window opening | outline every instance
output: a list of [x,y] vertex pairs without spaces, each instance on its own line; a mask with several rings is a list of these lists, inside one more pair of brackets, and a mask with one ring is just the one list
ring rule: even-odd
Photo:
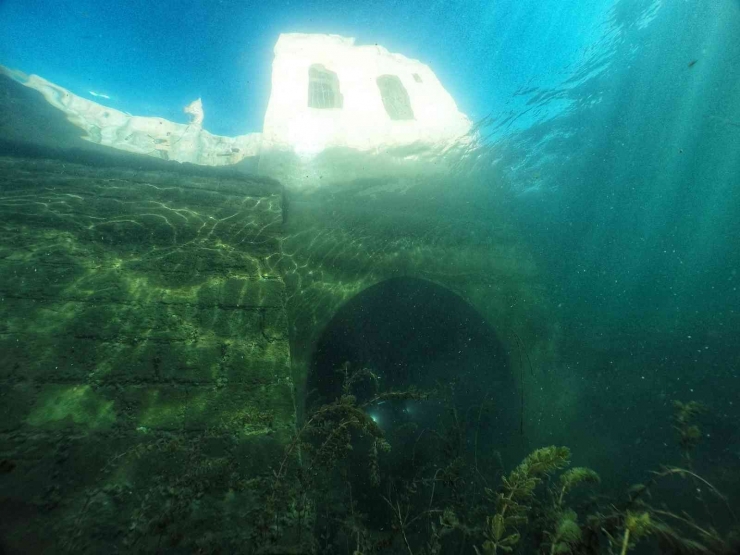
[[339,81],[336,73],[329,70],[320,64],[312,64],[309,69],[308,107],[320,109],[339,109],[343,107],[343,97],[340,92]]
[[382,99],[386,111],[392,120],[414,120],[414,115],[408,93],[398,76],[394,75],[381,75],[376,80]]

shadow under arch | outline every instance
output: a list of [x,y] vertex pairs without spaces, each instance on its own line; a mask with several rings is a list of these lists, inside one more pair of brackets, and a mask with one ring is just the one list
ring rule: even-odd
[[[489,401],[497,407],[496,425],[501,433],[515,433],[518,414],[517,388],[510,369],[508,354],[497,333],[474,308],[461,297],[440,285],[418,278],[401,277],[386,280],[364,290],[341,307],[323,331],[316,345],[310,361],[306,401],[307,409],[339,398],[344,374],[337,371],[347,361],[352,369],[369,368],[378,374],[382,390],[402,390],[415,387],[421,390],[431,390],[452,385],[452,400],[458,409],[465,409]],[[381,426],[398,424],[410,410],[406,407],[376,407],[372,416]]]

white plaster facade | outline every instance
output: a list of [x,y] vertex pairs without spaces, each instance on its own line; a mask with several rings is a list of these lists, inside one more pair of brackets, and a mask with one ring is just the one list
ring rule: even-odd
[[[300,155],[315,154],[332,147],[345,147],[361,151],[384,149],[420,142],[429,145],[443,146],[464,136],[469,132],[472,123],[458,109],[454,100],[427,65],[388,51],[380,45],[355,46],[354,39],[337,35],[281,34],[276,44],[272,73],[272,88],[263,128],[263,149],[291,150]],[[309,69],[318,64],[336,74],[343,103],[341,108],[326,109],[309,107]],[[377,78],[385,75],[396,76],[407,92],[414,119],[393,120],[386,111]]]
[[[411,166],[430,168],[451,148],[472,143],[470,119],[459,111],[454,100],[427,65],[389,51],[378,45],[356,46],[354,39],[331,35],[290,33],[280,35],[275,47],[270,96],[262,132],[233,137],[216,136],[203,129],[204,112],[199,98],[184,108],[191,117],[190,124],[175,123],[162,118],[136,116],[113,109],[77,95],[40,77],[0,67],[0,71],[26,86],[38,90],[52,106],[64,112],[69,121],[84,131],[82,138],[90,142],[122,150],[175,161],[217,166],[236,164],[246,158],[259,161],[258,172],[282,180],[288,187],[311,187],[329,183],[336,179],[377,176],[380,166],[387,173]],[[311,99],[317,90],[334,98],[318,108]],[[382,164],[371,164],[368,156],[381,160]],[[321,78],[317,86],[317,70]]]

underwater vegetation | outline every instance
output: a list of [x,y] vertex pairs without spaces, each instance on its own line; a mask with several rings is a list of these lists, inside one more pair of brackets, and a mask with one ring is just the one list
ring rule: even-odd
[[[255,475],[254,468],[244,464],[245,456],[234,451],[216,459],[204,456],[207,444],[176,439],[141,445],[111,461],[112,468],[126,458],[145,459],[153,453],[159,461],[171,454],[184,471],[168,481],[156,478],[157,470],[145,464],[147,474],[155,475],[152,487],[142,495],[121,543],[129,552],[248,553],[317,553],[363,555],[378,553],[414,555],[463,554],[485,555],[511,553],[533,554],[618,555],[634,553],[730,555],[740,553],[740,530],[731,499],[694,470],[703,433],[697,418],[709,410],[698,402],[674,402],[673,424],[681,462],[644,472],[645,481],[616,494],[601,493],[602,479],[595,469],[570,464],[573,455],[567,446],[547,446],[535,449],[512,468],[506,470],[500,454],[480,449],[478,438],[482,413],[490,408],[491,403],[462,410],[454,404],[449,384],[432,391],[383,389],[375,372],[365,367],[354,371],[347,363],[337,371],[343,385],[339,398],[313,406],[282,451],[272,452],[270,473]],[[381,428],[369,414],[374,405],[403,402],[439,402],[446,409],[435,430],[406,423],[398,428]],[[101,492],[91,492],[78,518],[72,521],[63,543],[69,551],[79,552],[85,535],[104,532],[78,529],[86,512],[97,511],[96,498]],[[104,493],[114,498],[132,495],[123,484]]]
[[[703,435],[695,418],[707,409],[697,402],[674,402],[674,425],[682,456],[681,466],[665,466],[646,474],[646,482],[634,485],[617,499],[598,494],[601,478],[594,469],[571,466],[571,450],[563,446],[548,446],[534,450],[507,474],[499,465],[487,469],[480,465],[480,456],[466,447],[466,427],[476,426],[475,410],[465,422],[453,405],[448,408],[448,417],[437,430],[415,430],[406,436],[407,442],[388,437],[365,412],[376,403],[392,400],[438,398],[442,392],[380,391],[377,376],[367,368],[352,372],[347,364],[342,368],[343,386],[341,397],[310,412],[274,472],[254,551],[279,552],[287,537],[300,544],[299,552],[368,554],[373,553],[437,554],[442,553],[465,553],[620,554],[644,552],[674,554],[730,554],[739,552],[737,520],[728,498],[693,470],[693,454]],[[673,508],[658,486],[672,480],[671,491],[679,487],[690,491],[690,507]],[[354,392],[358,385],[373,385],[362,402]],[[717,520],[728,523],[725,531],[717,526]],[[433,445],[421,446],[426,436]]]
[[[365,379],[377,386],[377,377],[368,368],[352,372],[344,365],[343,397],[315,409],[307,418],[275,474],[271,496],[266,510],[272,523],[271,540],[280,543],[279,496],[285,508],[298,505],[304,510],[301,517],[314,531],[303,547],[304,552],[339,553],[397,553],[416,554],[465,553],[620,554],[635,552],[683,554],[730,554],[739,552],[737,520],[729,499],[693,470],[693,454],[703,435],[695,418],[707,409],[697,402],[674,402],[674,426],[682,455],[681,466],[664,466],[646,474],[646,482],[634,485],[618,499],[597,494],[601,478],[594,469],[571,466],[571,450],[563,446],[548,446],[534,450],[511,471],[481,468],[477,453],[466,452],[463,427],[475,425],[475,418],[463,423],[454,407],[449,407],[449,419],[436,430],[415,430],[415,438],[435,437],[434,448],[423,451],[414,443],[413,458],[392,458],[396,446],[363,411],[381,400],[438,396],[440,392],[374,392],[361,404],[353,394],[354,387]],[[670,499],[660,498],[659,485],[672,479],[671,490],[680,487],[692,490],[690,507],[671,508]],[[287,460],[301,448],[302,462],[295,457],[293,467]],[[729,523],[725,531],[716,526],[717,519]],[[354,451],[364,445],[364,456]]]

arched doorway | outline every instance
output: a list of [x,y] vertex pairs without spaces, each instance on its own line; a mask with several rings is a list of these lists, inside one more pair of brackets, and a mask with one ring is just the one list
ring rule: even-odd
[[[496,431],[496,435],[509,434],[517,431],[518,408],[516,387],[510,371],[508,354],[496,332],[479,313],[460,297],[443,287],[425,280],[405,277],[386,280],[365,290],[349,301],[338,311],[322,332],[311,358],[307,389],[307,409],[338,398],[342,391],[343,374],[338,371],[347,361],[353,369],[368,367],[380,377],[380,387],[385,390],[405,390],[412,387],[425,391],[436,390],[434,402],[406,401],[399,404],[388,403],[372,408],[371,416],[387,432],[412,420],[421,428],[434,425],[429,421],[438,417],[443,403],[463,412],[486,403],[495,408],[495,419],[488,410],[486,420]],[[494,439],[487,435],[487,442]]]

